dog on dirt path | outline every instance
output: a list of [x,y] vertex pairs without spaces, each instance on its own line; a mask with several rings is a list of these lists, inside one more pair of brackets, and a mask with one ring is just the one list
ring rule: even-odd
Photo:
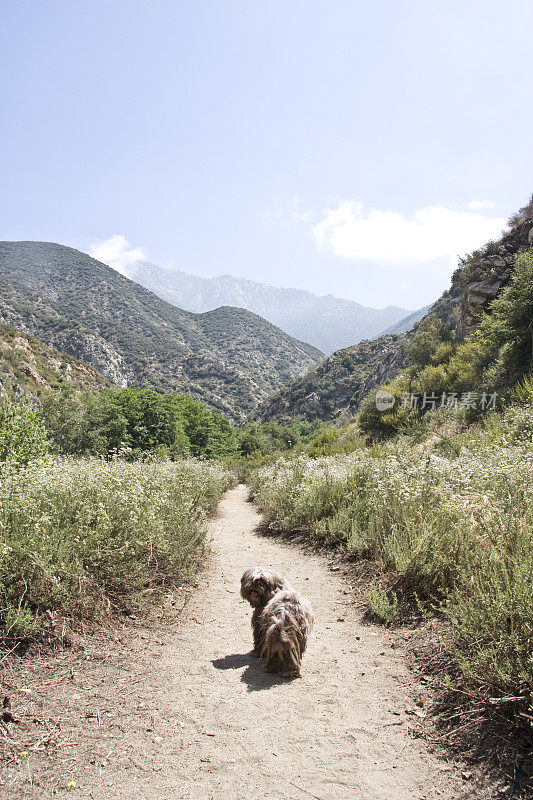
[[285,677],[295,678],[301,676],[300,671],[301,662],[314,621],[312,609],[308,600],[303,597],[278,573],[272,570],[256,566],[246,570],[241,579],[241,596],[253,606],[252,623],[254,655],[267,657],[266,669],[270,672],[276,672]]

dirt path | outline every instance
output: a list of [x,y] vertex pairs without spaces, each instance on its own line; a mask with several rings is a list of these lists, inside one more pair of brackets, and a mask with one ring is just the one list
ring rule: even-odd
[[[462,797],[461,774],[431,753],[424,742],[408,733],[414,718],[404,712],[415,709],[416,685],[389,633],[360,623],[360,612],[349,600],[342,576],[329,570],[324,560],[275,539],[253,534],[261,518],[247,499],[247,488],[240,486],[227,493],[209,529],[213,552],[199,588],[183,613],[178,629],[156,645],[158,657],[143,660],[138,677],[142,688],[127,693],[116,675],[107,684],[108,697],[94,721],[94,752],[108,753],[102,762],[100,754],[87,761],[83,775],[74,761],[70,767],[77,778],[76,795],[94,800],[260,800],[306,800],[413,800]],[[280,571],[313,602],[316,623],[303,664],[303,679],[290,682],[265,673],[261,663],[247,654],[251,647],[250,608],[239,599],[239,579],[244,568],[257,563]],[[109,688],[114,681],[114,692],[125,696],[115,727],[101,723],[114,700]]]

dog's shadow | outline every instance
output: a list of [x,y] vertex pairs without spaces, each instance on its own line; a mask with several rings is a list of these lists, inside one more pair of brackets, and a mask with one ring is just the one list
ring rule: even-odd
[[269,673],[265,671],[263,660],[249,652],[242,654],[229,654],[224,657],[212,660],[211,662],[216,669],[222,670],[239,669],[246,666],[241,676],[240,680],[247,685],[248,692],[267,690],[274,686],[287,683],[289,679],[273,673]]

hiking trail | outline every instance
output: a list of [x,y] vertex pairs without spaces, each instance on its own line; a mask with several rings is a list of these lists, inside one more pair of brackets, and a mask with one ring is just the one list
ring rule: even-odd
[[[123,655],[126,679],[108,670],[98,686],[90,673],[78,677],[82,688],[98,688],[87,708],[100,708],[82,768],[75,753],[63,768],[77,778],[76,796],[96,800],[315,800],[442,800],[464,796],[460,770],[437,756],[425,741],[409,732],[421,722],[414,716],[416,695],[424,692],[408,668],[396,634],[361,622],[361,613],[341,572],[329,570],[327,559],[275,538],[255,532],[262,518],[247,497],[247,488],[242,485],[227,492],[207,530],[212,551],[199,577],[199,584],[173,630],[140,636],[152,657],[142,657],[135,667],[135,649],[129,644]],[[266,673],[262,662],[251,655],[250,607],[239,596],[240,576],[246,567],[257,564],[278,569],[313,604],[315,624],[303,662],[301,679],[291,681]],[[75,718],[62,726],[75,739]]]

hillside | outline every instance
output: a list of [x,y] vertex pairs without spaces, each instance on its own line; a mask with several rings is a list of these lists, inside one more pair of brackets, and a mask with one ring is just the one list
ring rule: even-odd
[[303,377],[292,381],[261,404],[253,414],[253,419],[266,420],[274,418],[280,421],[289,421],[296,418],[344,421],[353,414],[364,397],[374,388],[391,378],[406,365],[404,348],[406,341],[405,333],[380,337],[372,341],[365,341],[338,351],[325,360],[320,366]]
[[[257,408],[253,416],[259,420],[299,418],[343,421],[352,416],[368,393],[392,379],[405,367],[410,366],[416,372],[426,367],[434,383],[425,387],[423,391],[439,390],[434,370],[444,357],[448,358],[459,343],[477,329],[484,314],[490,310],[490,304],[509,283],[515,267],[515,256],[528,250],[533,244],[533,201],[519,211],[510,222],[510,229],[498,241],[489,243],[463,260],[452,277],[451,285],[422,319],[406,332],[383,336],[336,352],[304,377],[293,380]],[[437,352],[440,345],[446,345],[446,352]]]
[[187,393],[235,421],[242,419],[264,398],[283,384],[319,363],[324,355],[311,346],[296,340],[255,314],[237,308],[222,308],[203,314],[195,314],[176,308],[100,262],[72,248],[45,242],[1,242],[0,247],[0,321],[38,338],[50,346],[88,362],[97,370],[119,386],[133,385]]
[[363,339],[371,339],[384,333],[386,329],[404,319],[409,312],[404,309],[392,306],[380,309],[366,307],[355,302],[337,298],[331,295],[318,296],[308,291],[275,287],[228,275],[207,279],[191,275],[178,270],[164,269],[153,264],[141,262],[127,270],[128,276],[160,297],[177,306],[193,312],[205,312],[225,305],[234,306],[252,311],[298,339],[310,343],[328,355],[340,348],[353,345]]
[[393,334],[405,332],[409,330],[427,314],[431,308],[431,303],[405,317],[398,322],[386,329],[381,335]]
[[66,354],[58,352],[31,336],[26,335],[8,325],[0,325],[0,390],[11,392],[15,388],[25,394],[37,395],[44,391],[68,385],[75,389],[96,390],[111,387],[112,383],[88,364]]

